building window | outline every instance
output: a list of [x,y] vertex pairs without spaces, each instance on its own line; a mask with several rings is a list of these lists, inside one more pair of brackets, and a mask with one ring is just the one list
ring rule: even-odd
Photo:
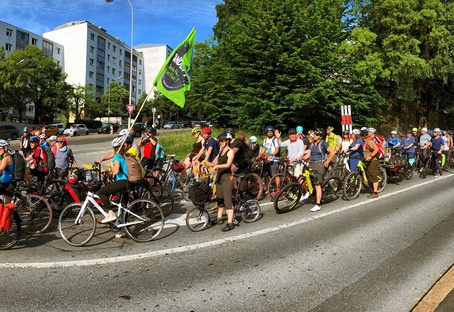
[[5,50],[10,52],[12,49],[12,44],[8,43],[6,43]]
[[38,42],[38,39],[34,38],[32,38],[32,45],[35,45],[36,46]]
[[56,48],[57,54],[60,54],[61,50],[60,48]]
[[95,40],[95,36],[92,32],[90,35],[90,38],[93,42]]
[[111,44],[112,43],[108,42],[108,49],[110,49]]
[[90,63],[88,63],[92,66],[94,66],[94,59],[90,59]]
[[116,52],[116,47],[117,46],[113,45],[113,51]]
[[116,57],[113,57],[112,60],[112,61],[115,65],[116,61]]
[[141,79],[139,79],[138,82],[139,85],[141,85]]
[[122,66],[122,60],[119,60],[119,66]]
[[42,49],[45,55],[50,56],[54,55],[53,54],[53,44],[49,42],[45,41],[43,41],[43,49]]
[[139,60],[139,65],[142,65],[142,60]]
[[143,74],[142,73],[140,68],[139,71],[139,75]]
[[6,36],[8,37],[12,37],[13,30],[12,29],[8,29],[7,27],[6,32]]
[[115,74],[116,70],[115,68],[112,68],[112,74]]
[[119,76],[122,76],[122,72],[120,70],[119,72]]
[[16,43],[16,49],[20,50],[24,50],[25,48],[29,43],[29,34],[18,30],[17,32]]
[[108,54],[107,60],[110,61],[110,54]]
[[110,70],[110,66],[107,66],[107,71],[109,74]]
[[90,53],[94,53],[94,47],[92,46],[90,46]]
[[89,78],[93,78],[94,76],[94,72],[90,71],[89,74]]

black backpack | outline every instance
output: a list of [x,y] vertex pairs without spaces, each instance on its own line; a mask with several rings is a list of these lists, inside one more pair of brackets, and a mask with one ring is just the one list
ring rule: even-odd
[[208,201],[209,201],[212,195],[212,189],[207,182],[194,182],[194,184],[193,185],[189,187],[188,192],[189,190],[189,196],[191,200],[194,205],[199,206],[203,205]]
[[13,159],[13,172],[11,172],[15,181],[23,181],[25,177],[26,161],[24,157],[20,151],[15,150],[11,150],[11,155]]
[[248,163],[251,163],[253,158],[254,158],[254,152],[251,146],[242,140],[241,141],[243,145],[244,156],[247,160]]
[[47,157],[47,163],[46,165],[49,170],[51,170],[55,168],[55,157],[50,147],[48,146],[41,146],[41,149],[46,153]]

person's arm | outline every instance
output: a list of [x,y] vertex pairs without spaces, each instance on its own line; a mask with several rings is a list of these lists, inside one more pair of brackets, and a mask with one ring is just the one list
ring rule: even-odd
[[[378,152],[379,152],[379,148],[378,148],[377,144],[374,144],[374,147],[371,153],[371,156],[367,157],[366,160],[366,161],[370,161],[373,157],[375,157]],[[370,141],[369,141],[365,144],[368,144],[370,149]]]
[[73,167],[78,168],[79,168],[79,167],[73,154],[71,148],[69,151],[69,159],[73,166]]
[[101,158],[101,159],[95,162],[99,163],[103,163],[102,162],[107,160],[112,159],[115,154],[116,153],[112,152],[108,154]]
[[115,161],[112,162],[112,165],[111,170],[112,168],[112,173],[116,175],[117,174],[120,172],[120,162],[115,160]]
[[11,165],[12,161],[12,157],[11,155],[7,155],[9,156],[3,158],[0,164],[0,175],[2,174],[5,169],[6,171],[7,166]]
[[227,158],[228,156],[227,162],[224,164],[219,165],[215,165],[213,168],[215,171],[219,169],[230,168],[233,162],[234,158],[234,154],[232,150],[229,150],[227,153]]
[[208,161],[209,158],[213,150],[213,147],[211,146],[209,146],[207,151],[206,152],[204,160],[207,161]]
[[332,150],[332,148],[328,146],[328,148],[326,149],[329,154],[327,159],[324,163],[324,167],[327,168],[328,168],[328,167],[335,155],[335,152],[333,148]]

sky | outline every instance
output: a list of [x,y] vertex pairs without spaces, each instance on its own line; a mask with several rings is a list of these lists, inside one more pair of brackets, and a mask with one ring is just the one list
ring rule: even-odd
[[[127,0],[114,0],[108,3],[104,0],[0,0],[0,20],[41,36],[42,34],[70,21],[77,21],[84,20],[101,27],[114,37],[118,38],[129,46],[131,42],[131,8]],[[213,33],[212,28],[217,22],[215,5],[223,3],[223,0],[130,0],[134,13],[134,35],[133,42],[134,46],[145,43],[150,44],[166,44],[175,49],[186,37],[193,27],[197,28],[195,41],[203,41],[210,38]]]

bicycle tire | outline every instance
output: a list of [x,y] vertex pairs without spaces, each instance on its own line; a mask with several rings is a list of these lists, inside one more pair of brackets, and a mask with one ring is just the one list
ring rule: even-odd
[[148,242],[157,238],[163,231],[165,219],[163,213],[158,204],[148,199],[137,199],[128,205],[122,216],[122,224],[134,223],[124,227],[126,233],[136,242]]
[[51,224],[53,216],[52,208],[50,204],[45,197],[37,194],[27,194],[20,197],[16,204],[17,206],[17,211],[20,216],[22,220],[21,225],[21,230],[25,233],[32,235],[36,235],[41,234],[47,230]]
[[185,201],[190,202],[191,202],[191,200],[189,196],[189,187],[191,186],[187,185],[184,185],[182,189],[182,196]]
[[150,199],[156,202],[159,206],[163,212],[165,217],[166,217],[171,214],[172,210],[174,206],[174,197],[170,190],[163,186],[154,186],[152,187],[151,188],[151,197]]
[[170,170],[167,174],[167,172],[163,170],[159,170],[158,179],[160,181],[161,185],[169,189],[170,192],[174,192],[175,188],[176,178],[175,180],[175,175]]
[[[268,173],[264,173],[261,177],[260,179],[263,186],[268,186],[271,178]],[[268,194],[268,190],[266,189],[264,189],[263,193],[262,191],[262,196],[258,199],[260,200],[265,198]]]
[[197,208],[197,207],[192,209],[187,213],[185,221],[187,226],[191,231],[195,232],[199,232],[207,228],[210,224],[211,219],[209,214],[208,211],[202,208]]
[[257,221],[261,216],[261,208],[259,202],[256,200],[248,200],[242,204],[240,208],[242,220],[246,223],[251,223]]
[[362,184],[362,179],[358,171],[352,171],[344,178],[343,185],[343,194],[345,198],[345,199],[350,200],[356,199],[359,195],[361,190]]
[[11,248],[19,241],[21,234],[21,227],[20,225],[21,221],[19,216],[15,210],[11,215],[12,221],[10,230],[6,231],[0,231],[0,250],[3,250]]
[[274,204],[274,208],[277,213],[283,213],[288,211],[294,208],[299,202],[303,192],[302,188],[298,182],[293,182],[295,183],[290,183],[284,186],[279,193],[275,199]]
[[337,166],[329,172],[328,176],[333,176],[337,177],[342,181],[350,171],[346,168],[343,166]]
[[261,198],[263,191],[263,186],[260,178],[257,174],[253,173],[247,173],[242,179],[238,188],[240,192],[240,197],[244,200],[254,199],[255,200]]
[[70,245],[78,247],[86,245],[93,237],[96,230],[97,222],[92,209],[87,205],[83,214],[76,225],[76,220],[81,210],[83,203],[73,203],[66,206],[62,211],[59,218],[59,223],[58,227],[60,235],[64,241]]
[[[277,173],[270,179],[267,185],[267,192],[273,202],[279,192],[275,193],[278,188],[279,190],[285,185],[292,182],[292,177],[288,174],[284,175],[283,173]],[[276,182],[275,182],[277,178],[280,178],[280,181],[279,186],[276,186]]]
[[60,215],[63,208],[70,204],[74,202],[69,193],[66,190],[61,192],[57,192],[49,196],[47,196],[47,199],[50,204],[52,208],[53,219],[54,218],[58,218]]
[[387,176],[386,169],[380,166],[378,168],[378,179],[379,179],[378,183],[378,187],[377,191],[378,193],[382,192],[385,188],[387,184]]
[[327,179],[327,180],[323,182],[322,186],[321,186],[323,191],[322,194],[322,199],[321,199],[323,203],[329,203],[335,200],[339,197],[339,193],[342,187],[342,183],[340,178],[336,176],[332,176]]

